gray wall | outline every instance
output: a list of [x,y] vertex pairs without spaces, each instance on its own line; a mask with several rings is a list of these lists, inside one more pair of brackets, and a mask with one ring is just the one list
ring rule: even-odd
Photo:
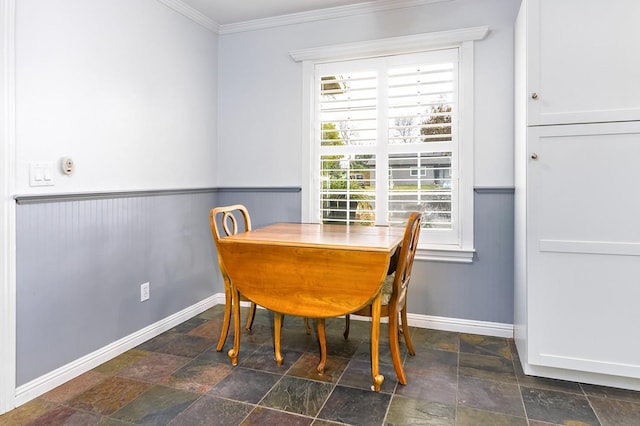
[[[225,190],[204,190],[155,192],[94,197],[86,196],[55,198],[27,197],[20,199],[17,208],[17,386],[21,385],[169,316],[223,290],[209,225],[209,210],[214,206],[244,202],[250,210],[253,223],[258,226],[279,221],[294,221],[300,218],[299,189]],[[140,284],[150,281],[150,300],[140,303]]]
[[250,212],[253,228],[256,228],[278,222],[299,222],[301,219],[301,194],[299,188],[221,188],[218,192],[217,200],[220,205],[244,204]]
[[[214,294],[223,292],[223,286],[216,264],[214,247],[210,232],[208,214],[213,206],[243,203],[249,208],[254,228],[277,222],[300,221],[301,194],[298,188],[224,188],[207,190],[176,191],[92,197],[39,198],[30,196],[19,200],[17,210],[17,386],[21,385],[165,318]],[[471,265],[433,262],[416,262],[408,311],[418,314],[507,323],[513,323],[513,194],[511,190],[476,190],[476,257]],[[151,282],[151,299],[140,303],[140,283]]]
[[408,302],[408,309],[410,313],[434,316],[511,324],[513,323],[513,294],[514,289],[513,252],[513,190],[500,188],[476,188],[474,199],[474,236],[476,252],[472,264],[440,262],[415,262],[413,269],[411,287],[411,296]]
[[290,58],[289,51],[348,43],[484,26],[489,26],[489,33],[483,40],[474,42],[474,187],[513,187],[513,31],[520,0],[456,0],[350,16],[234,33],[227,33],[219,35],[219,91],[217,187],[237,186],[241,187],[272,186],[283,187],[302,186],[310,164],[309,160],[301,159],[308,136],[301,109],[310,107],[303,104],[303,64]]
[[[215,192],[53,201],[17,205],[17,386],[31,380],[190,306],[222,289],[214,267],[215,260],[207,213],[216,202]],[[140,284],[150,281],[150,300],[140,303]]]

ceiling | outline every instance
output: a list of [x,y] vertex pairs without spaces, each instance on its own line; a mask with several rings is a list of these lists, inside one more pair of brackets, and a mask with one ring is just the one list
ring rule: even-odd
[[182,2],[201,13],[210,19],[221,25],[225,25],[297,13],[307,12],[315,10],[337,7],[363,3],[363,0],[182,0]]

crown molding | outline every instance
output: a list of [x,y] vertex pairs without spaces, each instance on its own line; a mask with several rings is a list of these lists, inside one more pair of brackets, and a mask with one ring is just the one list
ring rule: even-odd
[[321,9],[313,11],[290,14],[273,17],[229,24],[220,25],[219,30],[219,34],[226,34],[289,25],[349,16],[361,14],[378,12],[388,10],[412,7],[454,1],[452,0],[379,0],[375,1],[369,1],[351,5]]
[[216,22],[195,9],[187,5],[180,0],[157,0],[163,4],[205,28],[215,33],[218,33],[220,29],[220,25]]
[[345,58],[368,57],[389,54],[409,53],[456,44],[483,39],[489,32],[489,26],[477,27],[396,37],[360,42],[349,43],[305,49],[293,50],[288,53],[296,61],[310,61],[336,60]]

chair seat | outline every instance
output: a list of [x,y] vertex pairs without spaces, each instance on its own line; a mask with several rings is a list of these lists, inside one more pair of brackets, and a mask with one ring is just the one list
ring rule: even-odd
[[393,285],[395,277],[395,271],[391,274],[387,275],[384,281],[381,292],[381,305],[388,305],[390,301],[393,291]]

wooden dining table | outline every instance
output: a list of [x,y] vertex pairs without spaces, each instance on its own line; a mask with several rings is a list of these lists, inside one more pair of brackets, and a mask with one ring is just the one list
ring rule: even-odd
[[[239,293],[275,313],[275,358],[279,365],[283,360],[280,350],[280,327],[283,315],[291,315],[318,319],[318,336],[320,343],[320,362],[317,369],[322,373],[326,360],[326,348],[324,326],[324,319],[352,313],[367,305],[372,303],[371,346],[371,360],[372,390],[379,391],[384,378],[378,371],[378,349],[382,283],[388,272],[391,258],[401,244],[404,229],[400,227],[331,225],[299,223],[279,223],[222,238],[219,245],[220,255],[230,278],[234,300],[239,300]],[[234,347],[227,352],[233,365],[237,365],[240,348],[240,327],[239,304],[234,302]]]

